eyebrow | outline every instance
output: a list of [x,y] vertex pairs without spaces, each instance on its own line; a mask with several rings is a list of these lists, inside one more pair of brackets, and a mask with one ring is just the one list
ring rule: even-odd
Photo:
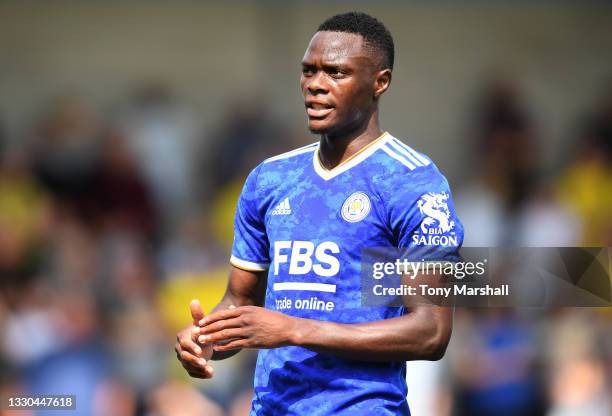
[[[322,69],[326,70],[335,69],[346,70],[350,70],[350,66],[346,64],[342,63],[324,62],[320,65]],[[301,63],[302,67],[307,68],[317,67],[318,65],[314,63],[311,63],[306,61],[302,61]]]

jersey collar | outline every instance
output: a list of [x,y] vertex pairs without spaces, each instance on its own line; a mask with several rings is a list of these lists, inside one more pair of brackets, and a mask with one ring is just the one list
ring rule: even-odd
[[350,169],[365,160],[383,145],[387,141],[389,136],[388,132],[383,132],[378,138],[366,145],[350,157],[332,169],[328,169],[323,166],[320,160],[319,155],[320,143],[317,147],[315,152],[313,152],[313,166],[316,173],[325,180],[329,180]]

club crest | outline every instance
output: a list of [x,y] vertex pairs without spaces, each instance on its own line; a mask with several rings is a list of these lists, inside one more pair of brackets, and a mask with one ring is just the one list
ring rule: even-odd
[[342,217],[348,222],[354,223],[362,220],[369,214],[371,207],[371,203],[369,197],[365,193],[361,192],[355,192],[346,199],[342,207],[341,212]]

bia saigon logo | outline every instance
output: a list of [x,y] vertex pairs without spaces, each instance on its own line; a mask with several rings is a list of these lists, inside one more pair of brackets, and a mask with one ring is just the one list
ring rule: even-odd
[[457,246],[457,236],[452,231],[455,225],[454,221],[450,221],[450,212],[448,208],[447,201],[450,196],[446,193],[430,193],[421,196],[417,204],[422,215],[426,216],[421,223],[420,229],[412,237],[414,244],[419,245]]
[[355,192],[347,198],[342,207],[341,212],[342,217],[347,221],[352,223],[357,222],[363,220],[367,216],[370,211],[371,205],[369,197],[365,193],[361,192]]

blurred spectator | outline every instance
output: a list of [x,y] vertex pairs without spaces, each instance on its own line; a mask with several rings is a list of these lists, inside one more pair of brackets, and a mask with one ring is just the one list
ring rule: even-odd
[[612,400],[610,396],[611,386],[609,376],[606,372],[605,353],[609,358],[610,350],[606,351],[600,335],[610,331],[610,320],[603,321],[584,311],[568,310],[561,310],[551,324],[548,350],[550,354],[548,355],[551,381],[549,391],[551,402],[551,408],[547,416],[602,416],[612,414]]
[[451,354],[451,361],[456,379],[456,394],[455,411],[460,415],[479,416],[498,415],[505,416],[528,415],[541,416],[544,408],[543,395],[540,391],[540,381],[538,377],[536,352],[540,349],[533,326],[514,315],[513,311],[479,310],[477,316],[462,315],[464,322],[459,321],[455,332],[454,349]]
[[[55,296],[57,292],[41,286],[30,286],[27,291],[22,290],[16,297],[14,291],[11,301],[15,304],[8,315],[4,319],[1,334],[2,343],[1,347],[3,355],[9,359],[12,365],[19,369],[44,358],[62,348],[66,342],[59,334],[61,321],[58,317],[57,312],[49,303],[45,303],[45,299]],[[36,333],[36,342],[32,342],[32,333]]]
[[201,127],[197,124],[195,116],[189,108],[176,97],[171,89],[162,83],[153,83],[144,86],[136,91],[124,113],[121,122],[129,144],[137,158],[138,163],[153,194],[158,211],[161,215],[162,225],[166,231],[172,230],[182,216],[189,214],[193,207],[194,187],[194,155],[197,145],[196,140],[201,140]]
[[559,190],[562,197],[575,211],[583,224],[582,244],[586,246],[608,246],[612,245],[612,189],[612,87],[610,87],[596,109],[585,124],[578,138],[572,160],[563,173],[559,182]]
[[507,80],[499,79],[487,86],[477,109],[476,124],[476,137],[478,148],[478,153],[481,157],[482,175],[490,180],[490,184],[500,195],[506,209],[512,211],[521,206],[531,189],[538,168],[536,164],[538,160],[538,143],[536,143],[532,120],[525,106],[521,103],[520,92],[514,82]]
[[499,245],[503,242],[506,231],[505,216],[505,211],[500,197],[486,182],[486,178],[477,178],[477,179],[458,191],[455,199],[455,203],[458,215],[465,228],[464,247],[494,247]]
[[2,116],[0,114],[0,160],[3,160],[4,158],[5,153],[7,149],[6,148],[8,144],[7,141],[5,127]]
[[538,169],[537,162],[537,145],[530,116],[520,101],[518,89],[512,82],[505,80],[498,80],[487,85],[476,110],[475,122],[473,136],[476,147],[473,152],[477,168],[475,179],[457,193],[456,205],[466,230],[464,246],[494,246],[515,242],[515,224],[519,213],[532,190]]
[[[183,275],[200,275],[221,265],[226,265],[228,261],[228,253],[225,247],[221,247],[211,230],[212,216],[200,214],[185,218],[178,231],[166,240],[158,255],[158,263],[162,278],[167,279]],[[232,231],[225,230],[225,233],[232,233]]]
[[106,140],[101,152],[101,160],[94,176],[91,200],[92,208],[106,230],[121,230],[121,232],[131,232],[146,238],[153,238],[157,229],[157,221],[154,204],[148,187],[137,168],[137,166],[124,138],[119,131],[112,131]]
[[156,280],[153,265],[148,251],[137,236],[117,232],[107,235],[99,241],[98,251],[99,256],[97,288],[98,298],[103,306],[107,323],[108,342],[113,354],[113,362],[118,376],[134,388],[139,397],[143,397],[147,392],[165,378],[166,372],[164,357],[167,357],[172,345],[155,304]]
[[216,134],[212,136],[210,147],[203,157],[201,166],[205,168],[210,178],[213,194],[217,190],[236,180],[243,182],[249,171],[266,158],[282,152],[290,150],[299,144],[296,136],[279,120],[275,119],[266,107],[267,100],[260,95],[248,98],[243,96],[230,102]]
[[448,383],[444,381],[446,377],[445,370],[448,364],[448,359],[444,358],[442,360],[433,362],[429,361],[407,361],[406,379],[408,388],[408,400],[411,416],[449,416],[451,413],[451,401]]
[[147,409],[147,415],[172,416],[223,416],[224,412],[219,406],[201,394],[195,389],[188,385],[179,384],[175,382],[168,382],[153,391],[149,398]]
[[4,300],[10,304],[9,293],[14,289],[27,285],[28,281],[35,276],[41,260],[43,239],[46,233],[49,215],[49,199],[32,178],[25,162],[18,153],[7,154],[0,161],[0,300],[4,296]]
[[87,216],[86,207],[89,193],[93,188],[93,181],[97,162],[99,139],[99,119],[91,107],[83,99],[73,96],[59,98],[53,102],[49,111],[45,116],[35,132],[32,154],[34,171],[37,178],[47,191],[52,194],[58,213],[74,212],[82,216]]
[[516,233],[516,241],[519,246],[532,247],[571,247],[580,245],[581,225],[580,221],[571,209],[559,199],[549,184],[543,184],[533,190],[520,213],[517,224]]
[[211,230],[215,238],[222,243],[224,248],[229,252],[233,241],[233,231],[234,217],[236,210],[236,205],[247,175],[235,179],[231,182],[225,184],[222,188],[218,189],[210,204],[209,210],[209,214],[212,218],[211,223]]
[[114,379],[108,379],[99,386],[95,394],[92,406],[92,416],[105,416],[109,415],[118,416],[132,416],[136,414],[137,410],[137,405],[133,390],[126,384]]
[[254,392],[251,388],[241,393],[235,398],[230,407],[228,414],[228,416],[244,416],[249,414],[251,408],[251,404]]

